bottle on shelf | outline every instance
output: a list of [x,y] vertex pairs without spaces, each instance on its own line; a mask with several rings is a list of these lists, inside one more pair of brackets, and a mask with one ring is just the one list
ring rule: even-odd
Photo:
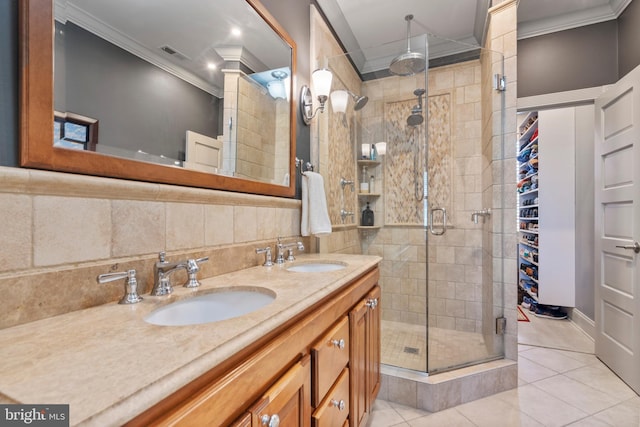
[[361,224],[363,226],[373,226],[374,224],[374,212],[370,209],[369,204],[369,202],[367,202],[366,206],[362,213]]
[[362,176],[360,182],[360,193],[369,193],[369,183],[367,171],[367,167],[363,165],[362,172]]
[[369,179],[369,192],[371,193],[375,193],[374,186],[375,188],[375,180],[374,175],[371,175]]

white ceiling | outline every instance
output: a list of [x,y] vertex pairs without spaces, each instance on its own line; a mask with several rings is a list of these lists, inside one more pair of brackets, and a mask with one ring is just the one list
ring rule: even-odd
[[[316,0],[347,51],[353,53],[353,59],[362,74],[382,69],[396,56],[406,50],[406,14],[415,15],[411,25],[412,50],[420,51],[421,41],[416,36],[429,33],[429,58],[437,58],[475,49],[482,45],[490,0]],[[518,0],[518,39],[526,38],[605,21],[617,18],[631,0]],[[392,43],[401,46],[395,56],[378,48]]]
[[[68,19],[135,54],[220,97],[221,73],[207,70],[204,63],[211,60],[223,63],[223,56],[241,55],[241,61],[257,71],[281,68],[288,54],[286,48],[274,59],[274,46],[282,43],[272,32],[259,29],[263,22],[243,0],[182,0],[178,2],[150,2],[146,0],[55,0],[55,14],[58,21],[64,22]],[[427,37],[429,57],[433,59],[477,50],[482,44],[486,26],[487,12],[492,0],[316,0],[357,67],[362,74],[387,69],[391,60],[407,50],[407,31],[406,14],[414,15],[411,25],[411,51],[426,53]],[[518,38],[525,38],[617,18],[631,0],[518,0]],[[229,31],[231,24],[248,29],[241,37],[241,41],[231,38]],[[179,52],[181,56],[170,57],[158,49],[166,44]]]

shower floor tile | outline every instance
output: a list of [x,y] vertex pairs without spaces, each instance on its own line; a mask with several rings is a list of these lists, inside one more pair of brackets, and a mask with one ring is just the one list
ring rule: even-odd
[[[422,371],[426,371],[427,358],[426,331],[426,326],[383,320],[381,328],[381,353],[382,363],[407,369]],[[474,361],[487,359],[490,354],[481,334],[444,329],[435,327],[430,329],[429,344],[429,358],[430,369],[441,369],[459,365]]]

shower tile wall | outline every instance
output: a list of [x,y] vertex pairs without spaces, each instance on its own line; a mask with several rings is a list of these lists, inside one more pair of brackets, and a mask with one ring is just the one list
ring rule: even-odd
[[[353,102],[349,101],[346,114],[334,113],[330,101],[327,101],[324,113],[320,113],[312,120],[311,129],[312,144],[312,162],[319,162],[319,172],[323,175],[329,215],[333,228],[333,234],[319,238],[319,252],[361,253],[358,231],[356,227],[359,215],[356,194],[349,185],[343,190],[340,185],[340,178],[357,181],[355,160],[356,156],[356,145],[352,142],[357,140],[360,128],[355,118],[356,114],[353,110]],[[333,72],[332,90],[346,89],[356,93],[360,93],[360,79],[316,9],[311,7],[311,50],[317,52],[311,68],[327,67]],[[354,216],[345,217],[344,224],[340,215],[341,208],[354,213]],[[318,147],[318,152],[314,152],[314,147]],[[318,106],[316,100],[314,106]]]
[[[247,77],[243,76],[238,79],[238,97],[237,102],[238,108],[236,124],[237,131],[236,174],[240,177],[250,177],[274,183],[276,176],[274,160],[275,156],[277,138],[276,115],[279,102],[264,94],[264,88],[250,81]],[[287,103],[283,99],[279,103]]]
[[[448,229],[444,236],[429,235],[429,326],[469,332],[481,331],[482,235],[482,224],[473,224],[470,219],[474,210],[482,209],[480,119],[480,68],[478,60],[429,70],[429,185],[430,207],[446,207],[448,215]],[[423,226],[423,204],[415,199],[414,151],[407,141],[412,137],[406,133],[405,120],[416,101],[413,90],[424,86],[424,76],[411,77],[394,77],[363,83],[363,89],[375,108],[363,110],[362,119],[364,144],[387,140],[387,154],[384,158],[384,192],[376,206],[385,219],[385,227],[363,239],[364,252],[383,256],[381,283],[383,291],[383,319],[424,325],[426,321],[426,238]],[[393,138],[401,142],[394,153]]]

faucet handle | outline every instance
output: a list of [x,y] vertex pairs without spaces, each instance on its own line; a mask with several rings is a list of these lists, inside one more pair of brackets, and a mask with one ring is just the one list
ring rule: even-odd
[[[294,252],[293,246],[288,249],[288,254],[287,261],[295,261]],[[304,245],[302,242],[298,241],[293,245],[297,247],[298,251],[304,251],[305,249]]]
[[264,266],[266,267],[273,266],[272,257],[271,247],[269,246],[268,246],[264,248],[258,248],[254,251],[258,254],[265,253],[265,261],[263,265]]
[[199,264],[208,261],[210,257],[202,257],[204,258],[192,259],[187,260],[186,266],[186,270],[188,274],[188,279],[184,286],[184,287],[189,288],[196,288],[200,286],[200,282],[197,279],[197,274],[200,269]]
[[99,275],[97,278],[98,283],[106,283],[125,278],[125,294],[118,304],[134,304],[140,302],[143,298],[137,294],[137,287],[136,270],[132,269],[125,272],[109,273]]
[[164,251],[162,251],[158,253],[159,262],[164,263],[166,263],[166,252]]

